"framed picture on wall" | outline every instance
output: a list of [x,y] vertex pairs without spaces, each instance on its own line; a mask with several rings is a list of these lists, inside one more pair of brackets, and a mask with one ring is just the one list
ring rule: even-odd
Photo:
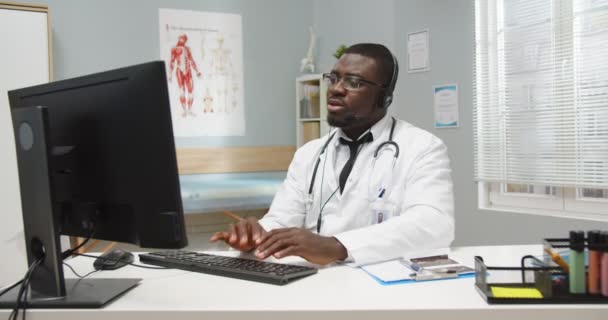
[[434,128],[454,128],[459,127],[459,115],[458,92],[458,84],[447,84],[445,85],[439,85],[433,86],[434,122]]
[[429,45],[429,30],[427,29],[414,32],[408,34],[407,39],[408,69],[408,73],[425,72],[430,70]]

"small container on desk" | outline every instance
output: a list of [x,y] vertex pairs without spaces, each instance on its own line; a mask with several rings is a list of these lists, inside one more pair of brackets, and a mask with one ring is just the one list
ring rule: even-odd
[[476,280],[475,285],[477,290],[484,299],[490,304],[601,304],[608,303],[608,297],[598,294],[583,293],[579,294],[571,293],[569,286],[569,272],[563,268],[563,263],[561,267],[554,262],[558,258],[550,254],[563,254],[564,249],[568,250],[570,246],[570,239],[545,239],[544,244],[545,253],[541,258],[529,255],[522,257],[520,267],[487,266],[482,257],[476,256],[475,261]]

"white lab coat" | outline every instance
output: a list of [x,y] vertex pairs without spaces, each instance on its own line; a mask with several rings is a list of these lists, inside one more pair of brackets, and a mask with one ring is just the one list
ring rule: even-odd
[[[330,198],[331,194],[338,188],[339,174],[333,166],[338,137],[344,134],[339,129],[322,156],[311,197],[308,193],[313,170],[323,144],[327,141],[329,134],[306,144],[297,150],[289,167],[286,179],[275,196],[269,211],[259,223],[267,230],[285,227],[304,227],[316,233],[318,216],[323,204],[321,229],[320,234],[337,238],[348,251],[348,264],[360,265],[398,258],[409,251],[431,248],[449,247],[454,237],[454,218],[453,189],[447,149],[441,140],[430,133],[401,120],[397,121],[393,139],[400,146],[400,153],[393,170],[389,172],[393,153],[386,151],[378,159],[374,170],[372,170],[373,153],[380,144],[388,140],[392,119],[388,114],[371,128],[375,140],[362,147],[342,194],[338,191]],[[379,224],[372,224],[372,204],[377,198],[372,191],[385,176],[392,177],[384,205],[393,209],[396,216]]]

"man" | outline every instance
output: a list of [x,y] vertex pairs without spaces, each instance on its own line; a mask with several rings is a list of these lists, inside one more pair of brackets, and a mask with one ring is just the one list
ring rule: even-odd
[[186,117],[188,115],[194,116],[194,114],[191,110],[193,104],[194,96],[193,89],[194,89],[191,69],[194,69],[198,78],[200,78],[201,74],[198,69],[191,52],[190,47],[186,45],[188,39],[186,34],[183,34],[178,37],[178,42],[171,50],[171,55],[169,77],[168,79],[171,83],[174,70],[177,64],[176,74],[178,83],[178,87],[180,91],[180,103],[182,107],[182,117]]
[[253,250],[257,258],[297,256],[321,265],[341,261],[359,265],[397,258],[409,251],[450,246],[454,235],[453,202],[452,184],[446,147],[438,138],[425,131],[386,115],[398,74],[397,61],[386,47],[376,44],[357,44],[348,48],[335,65],[331,73],[323,75],[328,84],[327,101],[328,123],[337,129],[326,136],[308,143],[298,149],[290,166],[285,181],[276,195],[269,211],[263,219],[247,218],[212,236],[211,241],[222,240],[234,248],[244,251]]

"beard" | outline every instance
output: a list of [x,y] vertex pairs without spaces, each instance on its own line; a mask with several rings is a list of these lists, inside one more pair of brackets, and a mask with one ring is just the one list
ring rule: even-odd
[[340,128],[348,127],[349,126],[353,124],[353,123],[356,119],[356,117],[347,115],[343,118],[340,118],[336,116],[329,113],[328,113],[326,118],[329,125],[333,127]]

